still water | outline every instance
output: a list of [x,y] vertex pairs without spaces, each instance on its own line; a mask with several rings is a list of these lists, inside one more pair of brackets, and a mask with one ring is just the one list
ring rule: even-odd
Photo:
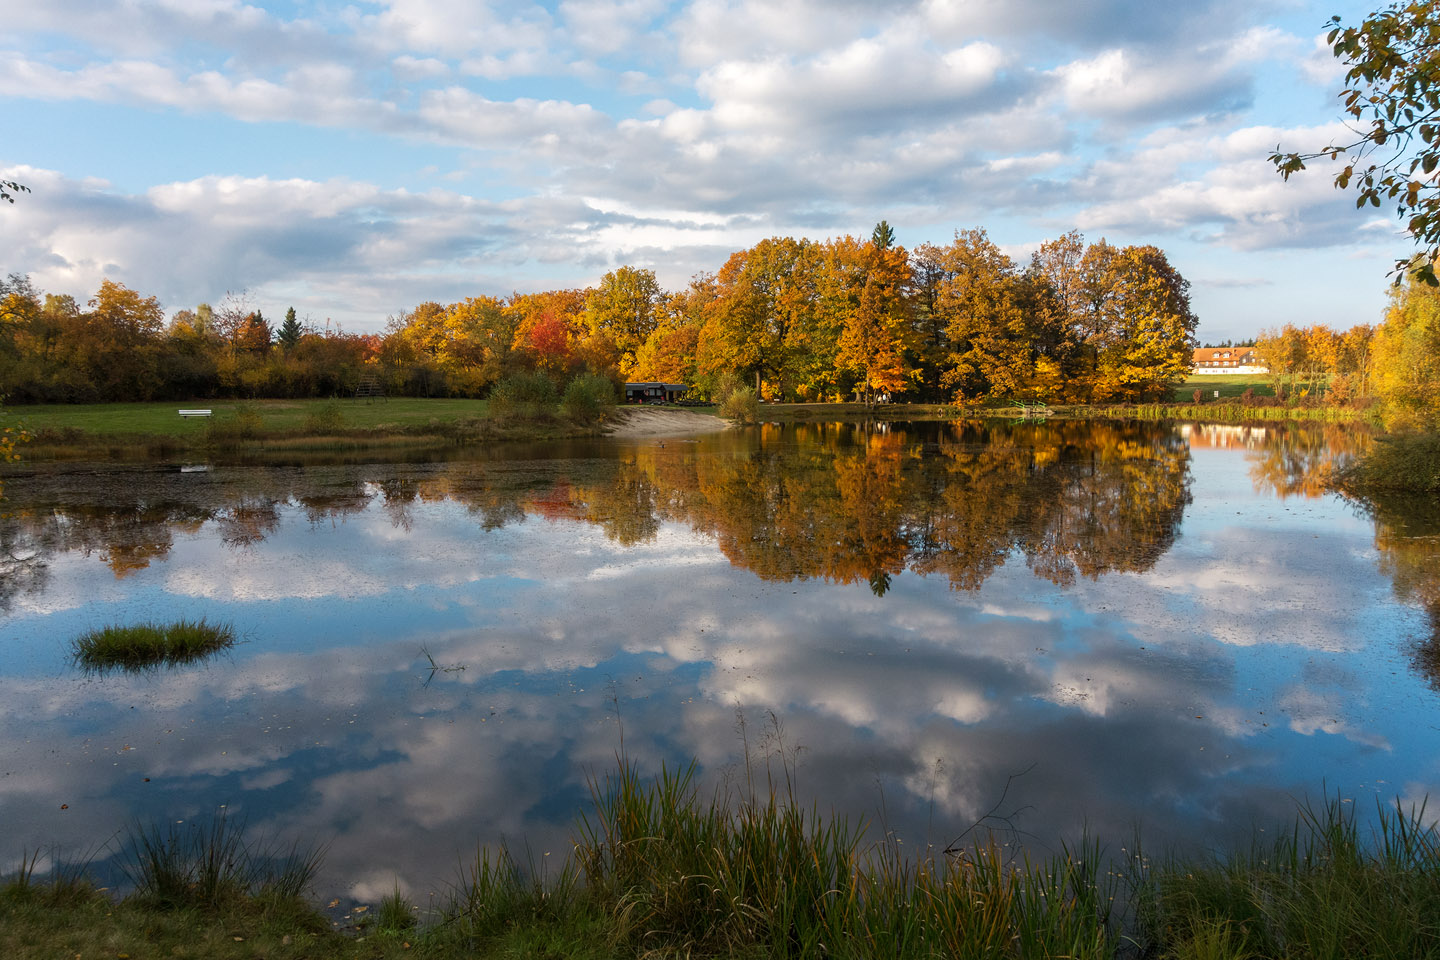
[[[604,441],[450,452],[430,462],[390,464],[33,465],[8,472],[0,547],[0,869],[40,846],[103,863],[128,825],[204,819],[222,808],[266,836],[329,842],[320,892],[372,900],[399,887],[418,899],[443,888],[479,844],[507,843],[523,858],[563,857],[590,788],[623,754],[648,771],[696,760],[707,788],[756,772],[789,770],[803,798],[916,844],[947,844],[978,822],[1044,852],[1087,829],[1115,848],[1141,832],[1152,846],[1223,844],[1292,817],[1296,798],[1338,791],[1363,805],[1440,793],[1440,697],[1433,672],[1440,607],[1440,508],[1363,508],[1320,491],[1319,470],[1366,440],[1343,430],[1064,423],[958,424],[768,426],[687,440]],[[141,674],[87,674],[70,663],[68,641],[90,627],[184,617],[231,623],[245,642],[207,663]]]

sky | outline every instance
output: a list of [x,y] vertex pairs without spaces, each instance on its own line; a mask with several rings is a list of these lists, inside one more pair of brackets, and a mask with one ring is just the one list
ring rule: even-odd
[[0,89],[6,90],[0,176],[31,188],[0,212],[0,272],[28,274],[40,290],[88,299],[106,277],[158,298],[169,312],[236,295],[276,319],[290,306],[311,323],[370,333],[416,303],[590,285],[621,264],[651,269],[670,290],[768,236],[865,236],[884,218],[908,249],[979,226],[1021,263],[1042,242],[1077,228],[1091,241],[1161,246],[1189,282],[1201,341],[1242,338],[1285,323],[1349,326],[1381,320],[1394,260],[1412,249],[1389,209],[1357,210],[1324,161],[1285,183],[1266,158],[1275,148],[1313,150],[1345,135],[1337,102],[1343,70],[1323,42],[1329,16],[1357,24],[1365,5],[1301,0],[777,0],[393,0],[246,4],[229,0],[0,0]]

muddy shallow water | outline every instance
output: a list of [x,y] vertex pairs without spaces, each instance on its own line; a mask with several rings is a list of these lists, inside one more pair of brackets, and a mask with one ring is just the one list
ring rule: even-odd
[[[106,860],[106,843],[129,824],[202,819],[221,807],[266,834],[328,841],[322,891],[373,900],[399,885],[420,899],[442,888],[479,842],[562,858],[593,778],[613,768],[620,750],[647,770],[698,759],[706,784],[738,783],[746,755],[755,771],[790,769],[805,800],[883,825],[913,844],[947,843],[982,819],[1009,840],[1047,849],[1085,829],[1118,846],[1139,826],[1152,845],[1221,843],[1290,818],[1296,797],[1337,790],[1369,806],[1375,797],[1415,800],[1440,786],[1440,699],[1431,670],[1440,593],[1440,516],[1406,507],[1372,511],[1320,492],[1318,470],[1365,441],[1345,431],[1067,423],[766,426],[695,438],[644,438],[450,452],[433,462],[402,464],[35,465],[8,472],[0,546],[0,863],[44,844]],[[245,642],[207,663],[142,674],[87,675],[69,663],[68,640],[92,626],[183,617],[228,621]]]

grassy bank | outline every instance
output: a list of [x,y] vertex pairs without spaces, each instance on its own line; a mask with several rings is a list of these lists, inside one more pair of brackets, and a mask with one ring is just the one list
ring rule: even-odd
[[[281,400],[28,406],[8,409],[9,415],[27,428],[34,438],[22,448],[25,460],[157,457],[221,450],[338,450],[406,447],[497,440],[534,440],[595,435],[603,418],[571,418],[557,405],[552,409],[495,412],[484,400],[399,398],[391,400]],[[209,418],[183,418],[177,411],[195,407],[212,410]]]
[[1152,859],[1133,851],[1107,858],[1099,844],[1084,841],[1053,856],[1030,860],[985,840],[910,856],[894,841],[867,842],[863,829],[774,793],[700,797],[690,769],[646,780],[624,765],[594,789],[594,809],[578,823],[573,857],[539,878],[502,852],[477,855],[440,906],[424,917],[397,892],[374,905],[355,904],[342,931],[298,896],[316,869],[313,851],[250,854],[224,822],[131,835],[122,852],[135,891],[119,902],[70,873],[42,882],[24,868],[0,890],[0,950],[8,957],[460,957],[1072,957],[1416,957],[1440,955],[1440,841],[1420,810],[1380,809],[1374,834],[1359,827],[1353,804],[1336,799],[1317,810],[1303,809],[1277,842],[1211,860]]

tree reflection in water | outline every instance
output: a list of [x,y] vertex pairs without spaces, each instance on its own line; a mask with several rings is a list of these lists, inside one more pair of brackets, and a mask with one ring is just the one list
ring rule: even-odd
[[[863,586],[883,597],[902,573],[944,577],[955,589],[974,590],[1016,556],[1038,577],[1061,586],[1110,573],[1149,571],[1174,543],[1190,494],[1191,448],[1243,447],[1255,489],[1282,497],[1322,497],[1328,472],[1371,442],[1369,432],[1342,425],[1213,426],[1104,422],[1005,423],[979,420],[916,425],[766,425],[707,444],[641,444],[604,447],[601,455],[523,459],[456,460],[439,464],[225,468],[197,476],[152,468],[113,467],[99,494],[71,469],[36,468],[11,482],[9,511],[0,518],[0,610],[23,594],[44,592],[47,558],[63,553],[98,554],[119,579],[167,558],[175,539],[213,523],[225,545],[242,550],[275,533],[287,505],[297,507],[311,524],[338,523],[377,504],[397,530],[408,531],[413,503],[446,501],[463,503],[487,532],[531,519],[590,524],[622,547],[652,542],[666,523],[679,523],[712,538],[731,563],[769,581],[816,579]],[[1376,545],[1398,596],[1428,611],[1432,635],[1419,644],[1416,662],[1440,686],[1440,522],[1435,505],[1396,500],[1361,504],[1376,522]]]
[[864,584],[882,596],[902,571],[944,576],[957,588],[974,589],[1016,553],[1035,574],[1060,585],[1109,572],[1147,570],[1172,544],[1189,496],[1188,446],[1174,430],[1157,424],[1080,424],[1008,425],[975,421],[882,430],[851,425],[765,426],[719,453],[649,444],[621,450],[619,456],[543,461],[459,461],[421,467],[381,466],[218,470],[203,482],[153,470],[134,470],[107,483],[105,497],[91,500],[62,474],[50,484],[41,471],[20,484],[31,503],[0,521],[0,534],[13,557],[98,551],[119,578],[167,557],[176,532],[193,532],[209,522],[231,548],[253,547],[277,530],[285,506],[296,505],[310,523],[337,523],[378,503],[396,528],[407,531],[412,502],[448,500],[464,504],[488,531],[533,518],[587,522],[624,547],[653,541],[664,523],[680,523],[713,538],[730,562],[768,580],[819,579]]

